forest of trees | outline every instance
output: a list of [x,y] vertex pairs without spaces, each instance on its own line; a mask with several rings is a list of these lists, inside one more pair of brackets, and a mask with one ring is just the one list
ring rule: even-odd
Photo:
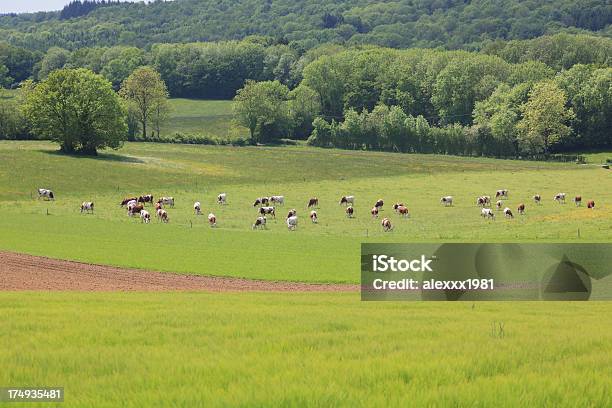
[[[326,147],[513,157],[612,146],[612,6],[594,1],[409,1],[376,2],[369,0],[273,2],[229,1],[214,2],[185,0],[121,5],[108,1],[74,1],[64,9],[64,17],[52,12],[0,17],[0,33],[6,34],[0,45],[0,87],[16,88],[26,81],[42,82],[58,70],[83,68],[105,79],[118,92],[127,79],[146,66],[148,78],[160,78],[159,95],[205,99],[235,99],[235,120],[250,130],[251,142],[268,143],[283,138],[309,139],[309,144]],[[0,128],[13,129],[0,137],[23,137],[27,127],[15,125],[20,114],[17,102],[0,102]],[[131,137],[141,128],[145,138],[147,124],[132,106],[126,119]],[[159,107],[157,118],[165,116]]]
[[[80,18],[61,19],[63,13],[57,12],[0,16],[0,37],[15,45],[33,50],[45,51],[53,46],[73,50],[85,47],[124,45],[147,48],[156,43],[178,43],[204,41],[238,40],[254,34],[270,36],[280,43],[286,43],[299,52],[330,42],[349,45],[368,44],[397,48],[419,47],[426,48],[443,47],[449,49],[467,48],[476,49],[493,40],[528,39],[561,32],[577,33],[596,32],[602,36],[611,36],[612,4],[599,0],[387,0],[182,0],[166,1],[159,0],[149,3],[125,3],[108,7],[97,7]],[[73,8],[77,13],[88,8],[82,6]]]

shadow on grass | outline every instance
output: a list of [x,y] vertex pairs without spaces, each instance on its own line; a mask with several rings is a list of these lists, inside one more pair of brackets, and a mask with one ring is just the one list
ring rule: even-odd
[[38,151],[42,153],[51,155],[68,157],[80,159],[90,159],[94,160],[107,161],[129,163],[136,163],[141,164],[145,163],[144,161],[135,157],[127,156],[111,153],[98,153],[97,155],[75,154],[70,154],[63,152],[59,150],[47,150],[39,149]]

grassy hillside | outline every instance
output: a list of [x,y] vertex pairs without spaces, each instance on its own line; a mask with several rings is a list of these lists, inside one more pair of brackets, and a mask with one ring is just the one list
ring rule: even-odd
[[199,100],[176,98],[169,100],[170,110],[169,118],[162,129],[162,137],[167,137],[177,132],[189,134],[197,134],[215,136],[221,138],[229,138],[239,136],[248,136],[248,129],[232,124],[232,101],[216,100]]
[[[358,280],[360,243],[372,241],[415,242],[465,241],[488,242],[561,241],[609,241],[612,237],[611,192],[604,181],[612,174],[596,166],[436,156],[329,150],[302,147],[258,148],[207,147],[178,145],[130,144],[118,152],[104,154],[97,158],[69,157],[57,154],[53,145],[41,142],[2,142],[0,148],[0,207],[7,216],[1,220],[0,248],[61,258],[166,271],[283,280],[335,282],[354,282]],[[176,197],[176,208],[169,208],[170,224],[142,225],[138,219],[130,219],[118,204],[122,197],[146,193]],[[501,217],[492,222],[483,220],[474,202],[476,196],[493,193],[500,188],[509,188],[510,196],[507,205],[515,209],[520,202],[527,203],[527,214],[511,220]],[[251,225],[258,214],[252,203],[257,196],[285,194],[287,204],[278,210],[278,220],[270,220],[267,231],[251,231]],[[551,198],[559,191],[597,201],[595,210],[554,203]],[[389,216],[395,225],[393,233],[383,233],[378,220],[372,219],[368,211],[379,197],[387,201],[382,216]],[[355,219],[347,219],[337,200],[344,194],[356,194]],[[312,225],[307,217],[306,203],[312,195],[320,198],[319,224]],[[219,228],[209,229],[205,216],[195,217],[192,206],[195,200],[202,202],[204,215],[211,211],[217,215]],[[300,222],[297,232],[289,232],[284,224],[285,213],[291,208],[297,208]],[[58,197],[55,202],[37,201],[35,189],[43,186],[53,189]],[[411,218],[403,219],[392,212],[391,204],[401,200],[410,208]],[[81,201],[95,201],[96,215],[81,215],[78,210]],[[439,197],[449,194],[455,196],[455,207],[446,208],[439,204]],[[219,192],[227,192],[229,205],[222,207],[216,206],[215,197]],[[536,207],[530,200],[535,192],[543,195],[543,205]]]
[[485,406],[507,407],[526,406],[576,407],[581,406],[611,406],[612,326],[609,303],[483,302],[477,304],[434,302],[359,302],[356,294],[240,294],[172,293],[166,294],[0,293],[0,309],[4,330],[0,331],[0,383],[65,386],[65,406],[151,407],[174,406]]

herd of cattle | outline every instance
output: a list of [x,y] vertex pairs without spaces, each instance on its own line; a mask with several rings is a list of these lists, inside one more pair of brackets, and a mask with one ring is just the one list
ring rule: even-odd
[[[140,217],[142,223],[150,224],[151,214],[145,207],[147,203],[154,207],[155,214],[159,221],[165,223],[169,223],[169,216],[166,207],[174,208],[175,201],[173,197],[162,197],[155,201],[152,194],[140,195],[142,196],[124,198],[120,203],[120,207],[126,207],[128,217]],[[268,216],[276,220],[276,208],[285,204],[285,196],[277,195],[266,197],[257,197],[253,203],[253,207],[259,207],[257,217],[251,229],[265,229]],[[514,218],[514,214],[510,208],[504,205],[504,200],[509,199],[509,191],[506,189],[496,190],[495,201],[495,206],[498,211],[503,211],[505,218]],[[481,208],[481,216],[486,219],[495,219],[495,213],[491,207],[492,201],[491,196],[483,195],[476,198],[476,205]],[[353,218],[355,213],[355,196],[341,196],[339,204],[345,206],[345,213],[348,218]],[[312,223],[318,223],[318,215],[319,201],[317,197],[313,197],[308,200],[307,208],[310,212],[309,217]],[[291,231],[297,230],[298,218],[296,209],[291,209],[286,216],[286,226]],[[394,212],[403,217],[410,217],[408,209],[403,203],[394,203],[393,208]],[[377,219],[384,204],[383,199],[378,199],[370,211],[371,216]],[[38,193],[39,199],[55,200],[55,196],[52,190],[39,188]],[[94,202],[82,202],[80,209],[81,213],[94,213]],[[389,217],[384,217],[381,222],[382,229],[386,232],[393,230],[393,226]],[[561,204],[565,204],[567,193],[557,193],[552,199]],[[217,205],[227,205],[227,193],[222,193],[217,196]],[[218,218],[211,212],[207,216],[210,227],[216,227]],[[453,196],[444,196],[439,201],[446,206],[453,206]],[[196,201],[193,206],[194,211],[197,216],[202,215],[202,207],[200,202]],[[517,207],[517,214],[525,215],[525,203],[520,203]],[[582,197],[578,195],[572,200],[576,206],[582,206]],[[541,205],[541,195],[536,193],[533,197],[534,204]],[[587,200],[587,208],[591,209],[595,207],[595,200]]]

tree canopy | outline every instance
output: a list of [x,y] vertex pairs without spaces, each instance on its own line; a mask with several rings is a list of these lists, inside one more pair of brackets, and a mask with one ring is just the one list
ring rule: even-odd
[[86,154],[96,154],[98,149],[120,147],[127,134],[124,111],[117,95],[113,90],[110,83],[101,76],[85,69],[60,69],[50,73],[47,78],[26,93],[24,103],[22,107],[24,115],[28,121],[34,134],[58,142],[63,152],[70,153],[78,152]]

